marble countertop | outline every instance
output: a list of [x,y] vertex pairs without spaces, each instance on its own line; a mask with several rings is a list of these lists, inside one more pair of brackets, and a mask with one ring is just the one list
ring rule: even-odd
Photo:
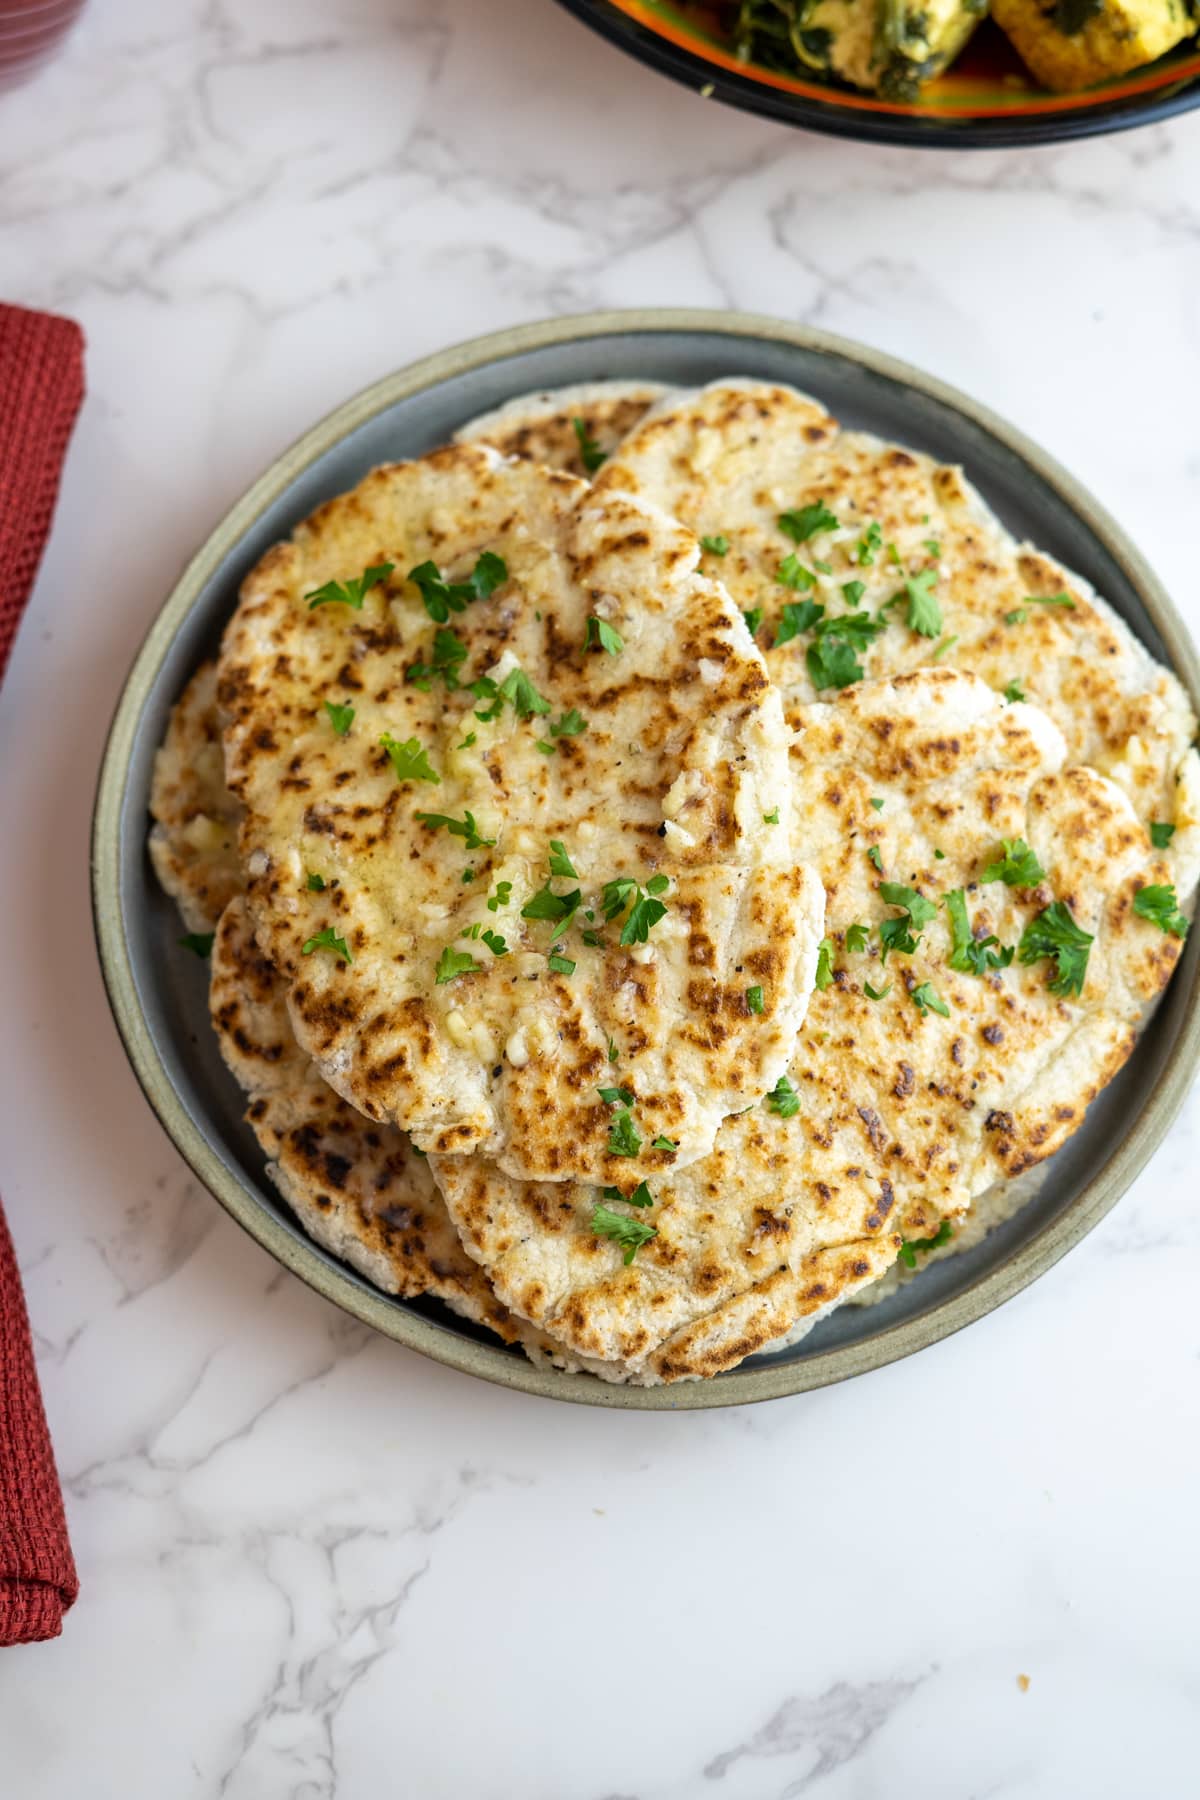
[[23,1269],[83,1588],[60,1640],[0,1659],[0,1788],[14,1800],[366,1800],[380,1794],[494,1800],[969,1800],[1192,1795],[1200,1696],[1195,1620],[1200,1429],[1200,1094],[1127,1197],[1090,1238],[1032,1289],[958,1338],[844,1387],[741,1411],[675,1416],[568,1409],[474,1383],[371,1335],[278,1270],[197,1187],[141,1099],[110,1022],[93,951],[86,878],[88,813],[105,728],[131,655],[186,556],[250,479],[306,425],[372,378],[451,341],[519,320],[616,304],[736,305],[818,324],[896,352],[992,403],[1075,470],[1139,539],[1199,631],[1195,541],[1200,478],[1200,119],[1030,154],[912,154],[822,140],[716,108],[630,64],[545,0],[130,0],[91,8],[66,54],[29,88],[0,97],[0,294],[78,317],[88,332],[90,397],[73,446],[55,532],[0,706],[0,837],[5,853],[0,1182]]

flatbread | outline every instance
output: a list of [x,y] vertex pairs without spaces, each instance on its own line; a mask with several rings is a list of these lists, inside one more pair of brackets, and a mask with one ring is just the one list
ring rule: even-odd
[[662,383],[612,380],[575,385],[521,395],[492,411],[470,420],[455,433],[454,442],[486,442],[504,455],[528,460],[587,479],[595,472],[595,458],[608,456],[651,408],[670,392]]
[[226,787],[216,697],[216,665],[209,660],[196,671],[173,708],[162,745],[155,756],[149,808],[155,821],[148,839],[149,854],[162,887],[176,903],[190,932],[212,931],[227,903],[242,886],[237,854],[237,833],[241,809]]
[[[240,844],[259,944],[286,981],[295,1035],[332,1087],[367,1117],[400,1125],[426,1151],[486,1151],[519,1178],[614,1180],[629,1167],[613,1129],[674,1142],[680,1164],[708,1151],[721,1118],[767,1093],[786,1065],[810,992],[824,901],[818,879],[795,859],[782,706],[739,615],[719,585],[698,574],[696,540],[662,513],[611,493],[600,505],[582,482],[466,444],[374,472],[352,494],[327,503],[251,573],[224,639],[220,667],[228,782],[246,809]],[[427,690],[405,677],[432,660],[435,630],[405,572],[429,558],[460,584],[483,555],[502,558],[507,579],[451,617],[463,651],[462,680],[532,681],[540,718],[427,676]],[[304,604],[312,590],[394,563],[360,606]],[[545,889],[583,898],[556,943],[553,924],[521,913]],[[618,942],[634,928],[632,883],[641,884],[643,914],[664,877],[666,914],[643,941]],[[399,779],[380,740],[415,747],[438,780]],[[584,648],[589,616],[619,633],[619,653]],[[623,913],[606,926],[600,896],[614,878],[628,879]],[[345,736],[322,710],[323,701],[356,708]],[[599,1096],[602,1086],[632,1095],[636,1118]],[[578,875],[551,873],[558,842]],[[579,734],[553,735],[574,713],[588,722]]]
[[[1181,895],[1193,891],[1200,869],[1200,760],[1192,748],[1198,722],[1180,682],[1156,661],[1087,583],[1032,546],[1015,542],[959,469],[864,433],[844,430],[819,401],[786,386],[732,379],[667,399],[635,429],[595,477],[595,488],[634,492],[663,507],[703,537],[728,539],[726,555],[706,554],[704,566],[721,577],[743,610],[762,609],[758,638],[790,712],[834,691],[815,686],[808,653],[817,640],[808,628],[774,649],[786,605],[813,601],[832,616],[860,610],[874,617],[899,593],[887,627],[857,657],[872,678],[903,672],[931,662],[969,670],[1002,692],[1013,680],[1063,731],[1070,761],[1096,768],[1124,787],[1143,822],[1160,821],[1177,826],[1165,862]],[[909,627],[907,578],[931,590],[942,620],[931,637]],[[780,527],[780,517],[822,503],[837,522],[797,542]],[[775,579],[790,553],[801,567],[796,588]],[[1034,601],[1066,594],[1071,606]],[[873,523],[879,543],[861,548]]]
[[[814,995],[790,1071],[799,1111],[788,1119],[762,1104],[722,1125],[712,1156],[675,1175],[659,1175],[634,1163],[621,1189],[646,1175],[654,1205],[621,1209],[658,1230],[626,1267],[619,1244],[594,1232],[595,1185],[518,1183],[484,1158],[430,1160],[465,1246],[487,1271],[503,1303],[581,1353],[625,1362],[667,1381],[717,1373],[771,1342],[810,1307],[827,1308],[887,1270],[901,1241],[935,1235],[942,1219],[960,1217],[975,1194],[1051,1155],[1081,1122],[1089,1102],[1129,1055],[1139,1014],[1170,978],[1180,944],[1132,913],[1134,892],[1166,875],[1124,791],[1093,771],[1068,766],[1062,733],[1035,707],[1007,704],[976,676],[932,669],[888,680],[862,682],[802,712],[792,763],[804,834],[828,890],[828,984]],[[1054,963],[1020,963],[980,976],[953,970],[945,893],[963,889],[974,933],[1016,946],[1027,923],[1057,900],[1093,938],[1081,996],[1053,994]],[[939,907],[911,954],[894,947],[883,966],[879,925],[905,915],[880,892],[885,881],[913,889]],[[981,880],[1004,840],[1026,839],[1048,875],[1034,890]],[[855,923],[871,928],[867,949],[848,950],[846,934]]]

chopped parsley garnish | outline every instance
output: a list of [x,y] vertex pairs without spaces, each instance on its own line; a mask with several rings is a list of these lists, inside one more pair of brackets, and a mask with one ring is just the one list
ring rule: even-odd
[[887,543],[887,554],[889,562],[897,566],[902,566],[902,560],[898,548],[894,542]]
[[302,946],[302,954],[307,956],[319,949],[330,949],[341,960],[351,964],[353,959],[346,940],[335,932],[334,927],[327,927],[306,941]]
[[459,821],[448,815],[417,811],[414,816],[419,821],[427,825],[434,831],[446,828],[451,835],[463,838],[466,850],[494,846],[497,840],[490,840],[480,834],[474,816],[469,810],[465,810],[463,819]]
[[355,716],[355,707],[349,703],[344,705],[328,701],[324,701],[323,706],[330,720],[335,733],[340,737],[347,736]]
[[729,540],[723,533],[709,536],[701,536],[700,541],[702,550],[710,554],[723,558],[729,551]]
[[1076,602],[1066,591],[1060,591],[1054,594],[1046,596],[1026,595],[1025,599],[1027,603],[1048,606],[1063,607],[1070,610],[1076,610]]
[[859,539],[855,548],[854,561],[860,566],[872,566],[883,543],[881,524],[872,520],[863,536]]
[[559,953],[552,953],[548,959],[548,966],[551,971],[569,976],[574,973],[577,965],[575,961]]
[[470,731],[458,746],[457,744],[456,749],[465,749],[474,746],[477,740],[477,735],[474,731]]
[[917,891],[902,884],[883,882],[880,887],[881,898],[889,905],[902,909],[906,917],[885,919],[880,923],[879,932],[882,947],[881,960],[885,964],[890,951],[913,955],[920,942],[922,928],[936,916],[936,906]]
[[851,953],[861,953],[866,949],[869,939],[869,926],[864,923],[852,923],[846,930],[844,938],[846,950]]
[[538,751],[547,756],[556,754],[557,747],[554,743],[543,740],[535,740],[535,747]]
[[452,691],[459,687],[458,669],[468,656],[468,647],[451,629],[439,627],[435,634],[431,663],[415,663],[406,673],[406,681],[426,691],[430,690],[433,680],[439,676],[443,678],[447,690]]
[[951,1016],[949,1006],[934,989],[927,980],[912,990],[910,997],[923,1017],[933,1012],[945,1017]]
[[387,732],[378,740],[387,753],[398,781],[422,780],[436,784],[440,783],[440,777],[431,767],[427,754],[415,736],[401,743]]
[[180,945],[202,959],[210,956],[215,937],[215,932],[207,933],[189,933],[180,937],[178,941]]
[[942,639],[940,643],[934,647],[931,657],[931,661],[937,663],[947,656],[960,639],[956,634]]
[[1024,623],[1028,616],[1028,607],[1021,607],[1005,612],[1005,622],[1011,626]]
[[938,580],[937,570],[929,569],[907,579],[904,590],[908,600],[907,622],[911,629],[928,638],[936,637],[942,632],[943,622],[940,606],[932,591]]
[[[780,823],[779,810],[778,804],[771,812],[762,814],[763,823],[772,825]],[[1171,830],[1175,829],[1172,826]]]
[[815,688],[819,691],[832,687],[841,689],[862,679],[864,671],[853,650],[848,644],[835,639],[828,639],[809,645],[806,653],[806,664]]
[[548,863],[552,875],[578,879],[578,873],[571,862],[564,845],[560,840],[550,840]]
[[931,538],[923,541],[923,547],[932,558],[936,560],[941,557],[941,545],[939,541]]
[[624,649],[624,640],[614,627],[605,620],[593,615],[587,619],[585,650],[592,648],[602,649],[612,655],[617,655]]
[[878,845],[873,845],[868,848],[866,853],[869,859],[873,864],[877,871],[882,872],[882,858],[880,849]]
[[799,1111],[800,1101],[798,1093],[785,1075],[781,1075],[773,1091],[767,1097],[768,1110],[785,1119],[792,1117]]
[[597,1091],[604,1102],[611,1106],[632,1107],[635,1097],[631,1091],[623,1087],[599,1087]]
[[562,714],[558,720],[550,722],[549,729],[552,738],[569,737],[579,735],[588,729],[588,721],[575,707]]
[[495,913],[510,903],[513,882],[506,880],[502,880],[497,882],[495,893],[489,897],[486,904],[489,911]]
[[580,906],[582,898],[579,888],[566,895],[555,895],[547,883],[531,897],[521,909],[521,917],[526,919],[553,921],[556,927],[550,936],[552,944],[566,931],[574,914]]
[[661,1135],[652,1141],[651,1148],[671,1153],[675,1153],[678,1149],[678,1144],[664,1135]]
[[580,463],[588,474],[595,473],[607,459],[607,455],[589,431],[585,420],[581,417],[573,417],[572,426],[579,448]]
[[643,887],[631,878],[619,877],[606,883],[601,894],[601,907],[606,921],[611,923],[632,901],[632,905],[620,934],[620,945],[627,946],[648,941],[649,930],[666,915],[667,908],[658,897],[669,887],[669,879],[664,875],[654,875]]
[[872,797],[869,802],[872,808],[878,812],[882,812],[885,805],[885,799],[878,797]]
[[411,569],[406,579],[419,588],[427,613],[437,624],[446,625],[452,613],[461,613],[470,602],[487,599],[508,577],[507,565],[500,556],[492,552],[483,552],[478,558],[469,578],[465,582],[447,583],[434,561],[426,561]]
[[480,940],[488,946],[496,957],[502,957],[509,953],[505,938],[490,928],[485,928],[479,934]]
[[778,647],[810,629],[823,617],[825,610],[824,605],[808,600],[786,604],[782,605],[780,621],[777,627],[773,647]]
[[1164,849],[1168,847],[1177,829],[1174,824],[1165,822],[1155,821],[1150,823],[1149,834],[1152,846],[1157,849]]
[[499,716],[506,700],[512,704],[519,717],[524,720],[549,713],[552,706],[538,692],[527,674],[517,665],[498,683],[491,677],[482,677],[470,684],[471,692],[479,698],[490,698],[494,702],[490,708],[476,712],[476,717],[483,721],[488,721]]
[[461,881],[464,886],[474,880],[477,872],[473,866],[469,866],[462,872]]
[[801,563],[797,554],[793,551],[778,566],[775,576],[776,583],[795,590],[810,590],[816,586],[816,578],[812,571]]
[[361,611],[366,594],[374,587],[388,578],[394,570],[394,564],[386,562],[367,568],[358,576],[341,583],[331,580],[304,595],[310,610],[329,604],[342,604]]
[[612,1238],[624,1251],[623,1259],[625,1266],[631,1265],[639,1248],[657,1235],[656,1229],[643,1221],[615,1211],[597,1202],[594,1208],[591,1221],[591,1229],[594,1235]]
[[814,980],[814,985],[818,991],[826,991],[833,982],[833,965],[834,945],[832,940],[826,937],[821,940],[819,945]]
[[949,1220],[943,1220],[936,1234],[930,1237],[902,1242],[899,1253],[900,1258],[909,1269],[915,1268],[917,1253],[923,1254],[941,1247],[953,1239],[954,1234]]
[[892,984],[889,980],[881,989],[877,990],[868,982],[864,981],[864,993],[867,998],[876,1002],[886,997],[891,992]]
[[858,651],[865,651],[886,627],[886,622],[873,618],[865,610],[827,617],[817,622],[813,629],[819,638],[834,638],[845,641]]
[[839,521],[823,502],[818,501],[778,515],[777,522],[780,529],[795,542],[802,543],[821,532],[838,529]]
[[613,1186],[605,1187],[602,1191],[604,1200],[621,1201],[638,1208],[647,1208],[653,1206],[655,1201],[646,1181],[642,1180],[630,1195],[624,1195],[619,1188]]
[[1045,878],[1045,872],[1036,855],[1021,837],[1014,840],[1001,839],[1001,855],[985,867],[980,878],[982,885],[1000,881],[1009,886],[1022,887],[1034,887]]
[[1026,695],[1020,680],[1014,679],[1007,683],[1003,691],[1004,698],[1011,704],[1026,701]]
[[1000,941],[994,934],[976,938],[972,932],[964,889],[947,892],[944,899],[952,931],[952,952],[949,959],[950,967],[959,972],[980,976],[1010,966],[1015,953],[1013,946],[1000,947]]
[[445,984],[462,974],[480,971],[480,966],[469,953],[454,950],[451,946],[446,946],[441,953],[436,969],[435,985]]
[[852,607],[857,607],[866,592],[866,584],[858,580],[852,580],[841,585],[841,592],[848,605]]
[[935,848],[933,853],[936,860],[945,860],[945,853],[939,848]]
[[752,636],[756,634],[762,623],[764,612],[764,608],[756,607],[743,612],[743,618],[748,630]]
[[614,1040],[610,1037],[606,1038],[607,1048],[607,1058],[610,1064],[615,1063],[618,1059],[618,1051]]
[[762,1015],[765,1010],[764,993],[760,984],[747,989],[745,993],[746,1004],[751,1014]]
[[1141,918],[1155,925],[1162,931],[1181,939],[1186,937],[1188,930],[1188,920],[1179,908],[1176,890],[1173,884],[1150,884],[1137,891],[1133,901],[1133,911]]
[[636,1128],[631,1110],[623,1109],[615,1113],[612,1120],[607,1148],[608,1154],[633,1157],[639,1154],[643,1142]]
[[1026,925],[1018,946],[1018,959],[1023,966],[1047,958],[1055,960],[1057,973],[1049,983],[1050,992],[1060,995],[1082,994],[1090,949],[1094,938],[1076,923],[1068,906],[1056,900]]
[[307,876],[306,885],[308,890],[314,892],[321,892],[325,890],[326,883],[323,877],[318,873],[309,872]]

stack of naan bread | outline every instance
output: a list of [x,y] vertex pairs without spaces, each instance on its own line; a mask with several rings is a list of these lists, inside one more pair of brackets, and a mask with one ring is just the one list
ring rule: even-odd
[[156,766],[150,854],[200,948],[212,932],[211,1017],[275,1183],[312,1237],[392,1294],[433,1296],[541,1360],[640,1385],[713,1375],[801,1335],[827,1311],[968,1237],[973,1205],[1058,1149],[1124,1059],[1179,956],[1200,864],[1200,767],[1187,695],[1083,581],[1006,533],[959,471],[839,425],[816,400],[784,387],[731,379],[688,394],[628,382],[526,398],[465,427],[453,446],[375,472],[312,516],[247,578],[216,663],[200,668],[178,704]]

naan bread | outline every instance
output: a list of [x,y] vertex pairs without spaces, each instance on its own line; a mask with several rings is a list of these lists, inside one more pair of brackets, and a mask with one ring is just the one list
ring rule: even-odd
[[[581,1354],[620,1361],[667,1381],[716,1373],[769,1344],[809,1309],[826,1309],[887,1270],[902,1240],[932,1235],[1000,1176],[1016,1174],[1053,1152],[1081,1122],[1087,1106],[1128,1055],[1140,1012],[1168,981],[1180,944],[1132,913],[1135,892],[1167,876],[1123,790],[1090,770],[1067,766],[1062,733],[1037,708],[1005,702],[973,675],[933,670],[860,684],[800,712],[792,766],[805,842],[820,868],[828,896],[826,985],[814,995],[789,1074],[799,1105],[791,1118],[763,1103],[722,1125],[712,1155],[676,1175],[631,1164],[621,1192],[645,1176],[654,1205],[636,1209],[606,1203],[657,1230],[626,1267],[619,1244],[593,1231],[596,1186],[517,1182],[484,1157],[430,1159],[466,1249],[486,1269],[502,1302]],[[952,969],[946,893],[962,889],[975,937],[1016,946],[1027,923],[1057,900],[1094,939],[1079,996],[1052,993],[1053,962],[1019,963],[981,976]],[[911,954],[894,947],[883,965],[879,925],[905,916],[880,891],[885,882],[911,889],[938,906]],[[1047,873],[1034,890],[981,879],[1005,839],[1025,838]],[[853,925],[870,927],[866,948],[846,948]]]
[[[727,538],[726,555],[707,554],[703,566],[721,577],[743,610],[762,609],[758,638],[790,711],[833,693],[814,684],[809,652],[817,641],[807,628],[774,649],[787,603],[816,602],[831,617],[862,610],[874,617],[898,594],[887,628],[857,655],[865,674],[880,678],[930,663],[970,670],[1002,692],[1013,680],[1063,731],[1070,761],[1095,768],[1123,786],[1143,822],[1160,821],[1177,826],[1165,860],[1180,894],[1191,893],[1200,872],[1200,760],[1192,748],[1198,722],[1179,680],[1152,658],[1110,607],[1083,580],[1029,545],[1016,543],[958,469],[839,425],[818,401],[785,386],[731,380],[670,398],[640,423],[595,477],[595,489],[637,493],[671,512],[700,536]],[[912,578],[937,602],[932,637],[910,627],[906,580]],[[796,542],[778,521],[820,501],[835,520]],[[800,566],[791,588],[775,579],[790,554]],[[1064,593],[1072,605],[1036,603]]]
[[[795,858],[786,735],[779,698],[725,590],[699,572],[696,540],[660,511],[610,493],[600,505],[582,482],[466,444],[373,473],[351,494],[327,503],[251,573],[225,637],[220,665],[227,779],[246,811],[240,842],[259,945],[285,979],[295,1035],[329,1084],[368,1118],[402,1126],[422,1149],[458,1154],[481,1148],[518,1178],[617,1180],[629,1167],[621,1142],[670,1139],[680,1166],[709,1150],[721,1119],[768,1092],[787,1063],[810,993],[824,902],[818,879]],[[483,557],[506,578],[450,616],[462,660],[448,682],[434,673],[435,629],[406,571],[432,558],[446,580],[464,584]],[[306,595],[393,564],[361,603],[307,606]],[[557,942],[550,920],[521,916],[535,894],[583,897]],[[664,916],[636,942],[633,883]],[[601,894],[616,879],[627,881],[621,913],[606,925]],[[586,647],[589,617],[602,623],[617,653]],[[601,1087],[631,1094],[636,1117],[600,1098]],[[354,705],[345,736],[322,707]],[[406,749],[400,779],[382,739]],[[644,1152],[648,1169],[666,1167],[668,1151]],[[494,685],[483,697],[461,686],[482,676]],[[554,874],[559,843],[576,874]]]
[[164,740],[155,757],[149,808],[155,821],[148,840],[149,854],[161,885],[178,906],[187,928],[194,933],[213,930],[227,902],[242,886],[236,849],[240,808],[226,787],[216,697],[216,666],[210,660],[197,670],[173,708]]
[[455,433],[454,442],[484,442],[506,456],[513,456],[589,479],[596,467],[595,457],[606,457],[669,390],[657,382],[609,380],[521,395],[495,410],[472,419]]

